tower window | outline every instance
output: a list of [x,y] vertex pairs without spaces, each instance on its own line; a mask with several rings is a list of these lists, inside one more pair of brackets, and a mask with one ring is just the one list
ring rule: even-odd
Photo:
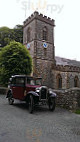
[[45,26],[43,29],[43,40],[47,40],[47,28]]
[[62,88],[62,78],[60,74],[58,74],[57,77],[57,88],[60,89]]
[[78,87],[79,80],[77,75],[76,77],[75,75],[74,82],[74,87]]
[[27,42],[30,42],[30,26],[27,30]]

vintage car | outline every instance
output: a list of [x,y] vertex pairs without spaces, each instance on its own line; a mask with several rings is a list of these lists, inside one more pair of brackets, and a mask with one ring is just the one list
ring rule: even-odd
[[55,108],[55,104],[56,94],[49,89],[47,88],[49,87],[43,86],[42,85],[42,78],[30,77],[31,76],[21,75],[13,75],[15,76],[11,76],[11,79],[10,77],[9,82],[7,94],[6,98],[8,98],[9,104],[12,105],[14,101],[14,99],[18,99],[22,101],[24,101],[28,104],[29,108],[29,112],[32,113],[36,105],[44,105],[48,104],[49,108],[49,110],[53,111]]

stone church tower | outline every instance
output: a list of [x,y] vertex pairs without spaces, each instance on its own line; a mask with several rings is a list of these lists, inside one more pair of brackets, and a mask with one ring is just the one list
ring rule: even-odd
[[40,77],[42,77],[43,81],[43,85],[46,85],[51,88],[58,89],[63,89],[75,87],[80,87],[80,62],[78,61],[67,59],[59,57],[55,57],[54,39],[54,28],[55,24],[53,19],[52,21],[49,17],[43,16],[44,15],[37,13],[39,12],[34,12],[31,16],[24,21],[23,30],[23,43],[29,51],[31,55],[33,63],[33,71],[32,75]]
[[45,17],[47,16],[42,16],[44,15],[37,13],[39,12],[34,12],[29,18],[24,21],[23,30],[23,43],[29,51],[31,56],[32,56],[33,64],[33,75],[42,77],[43,79],[43,84],[48,86],[49,87],[53,87],[52,68],[54,65],[55,67],[55,57],[54,40],[54,29],[55,23],[54,25],[54,20],[50,20],[52,19]]

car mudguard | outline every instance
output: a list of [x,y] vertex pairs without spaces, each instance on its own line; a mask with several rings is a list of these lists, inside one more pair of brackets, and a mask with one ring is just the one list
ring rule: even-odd
[[49,98],[50,97],[51,98],[52,97],[56,98],[57,94],[56,96],[56,93],[52,92],[48,94],[50,94]]
[[39,96],[38,93],[34,92],[35,91],[31,91],[26,94],[28,95],[32,94],[33,96],[38,97]]

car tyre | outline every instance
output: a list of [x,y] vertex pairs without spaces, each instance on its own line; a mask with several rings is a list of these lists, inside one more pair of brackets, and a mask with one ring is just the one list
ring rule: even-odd
[[54,98],[50,98],[49,103],[49,109],[50,111],[54,111],[55,109],[55,99]]
[[13,105],[14,99],[12,97],[12,93],[10,92],[9,91],[8,98],[9,105]]
[[12,98],[8,98],[9,105],[13,105],[14,100]]
[[34,107],[34,100],[32,95],[30,95],[29,104],[29,112],[32,113],[33,113]]

